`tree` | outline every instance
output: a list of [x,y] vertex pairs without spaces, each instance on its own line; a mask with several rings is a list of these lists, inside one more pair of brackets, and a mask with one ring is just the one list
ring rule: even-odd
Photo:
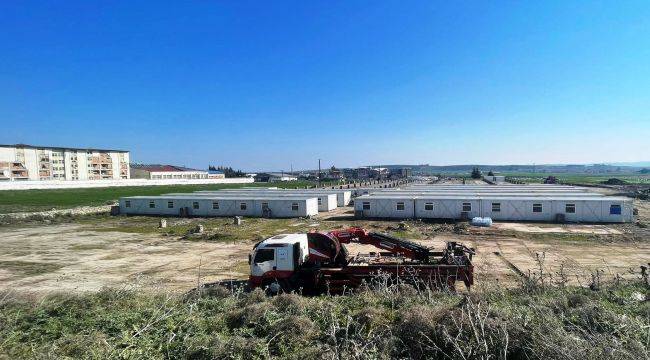
[[488,176],[494,176],[494,173],[491,171],[489,171],[488,174]]
[[476,179],[480,179],[482,176],[482,174],[478,167],[474,167],[471,173],[471,178]]
[[209,165],[209,171],[219,171],[223,172],[225,177],[228,178],[232,178],[245,177],[246,175],[245,173],[240,170],[235,170],[231,167],[220,166],[216,167],[211,165]]

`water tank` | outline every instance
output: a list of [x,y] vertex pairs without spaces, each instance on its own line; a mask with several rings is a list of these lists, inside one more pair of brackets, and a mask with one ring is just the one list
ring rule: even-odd
[[474,226],[490,227],[492,224],[492,219],[489,217],[474,217],[473,219],[472,217],[471,224]]

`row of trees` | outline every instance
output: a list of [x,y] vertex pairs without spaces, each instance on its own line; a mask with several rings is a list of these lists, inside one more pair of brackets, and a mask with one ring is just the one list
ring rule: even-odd
[[219,171],[223,172],[226,178],[232,178],[245,177],[247,173],[245,173],[240,170],[235,170],[231,167],[220,166],[216,167],[212,165],[209,165],[208,170],[211,171]]

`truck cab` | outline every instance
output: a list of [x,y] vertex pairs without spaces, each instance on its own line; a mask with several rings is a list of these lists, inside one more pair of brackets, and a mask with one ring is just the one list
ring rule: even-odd
[[249,256],[250,271],[250,276],[249,281],[252,286],[260,286],[266,283],[273,283],[279,280],[290,278],[294,273],[309,257],[308,239],[307,234],[279,234],[256,244]]

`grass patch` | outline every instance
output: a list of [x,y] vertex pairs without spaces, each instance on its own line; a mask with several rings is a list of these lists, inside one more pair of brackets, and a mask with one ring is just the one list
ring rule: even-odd
[[265,187],[274,186],[284,188],[303,188],[307,186],[314,186],[313,182],[302,181],[277,183],[223,184],[188,185],[135,186],[129,187],[87,188],[71,189],[50,189],[28,190],[16,190],[0,191],[0,213],[29,212],[50,210],[54,208],[61,209],[82,206],[95,206],[104,205],[125,196],[145,196],[160,195],[166,193],[189,192],[204,190],[214,190],[255,186]]
[[[298,233],[304,232],[310,229],[306,221],[298,219],[279,219],[245,218],[242,225],[236,226],[231,218],[192,218],[188,219],[174,218],[167,218],[167,228],[159,228],[158,225],[161,218],[153,217],[111,217],[107,216],[102,219],[98,219],[82,222],[87,228],[100,232],[123,232],[137,234],[157,234],[164,236],[182,237],[188,240],[215,241],[230,242],[260,240],[272,236],[281,232]],[[197,225],[203,225],[205,233],[201,234],[190,234]]]
[[10,272],[19,274],[23,276],[35,276],[44,274],[56,271],[63,267],[64,265],[58,263],[46,262],[41,262],[21,261],[17,260],[11,261],[4,261],[0,260],[0,268],[10,271]]
[[562,183],[587,184],[593,185],[596,184],[601,184],[611,178],[614,178],[622,180],[629,184],[638,185],[646,185],[650,184],[650,175],[645,175],[625,173],[616,174],[616,173],[597,175],[592,174],[570,173],[507,173],[503,173],[506,177],[526,183],[542,183],[549,176],[554,176]]
[[465,295],[440,292],[421,291],[403,286],[369,288],[348,296],[305,298],[291,293],[269,298],[260,292],[231,294],[223,288],[209,288],[200,295],[184,296],[148,291],[107,289],[81,295],[53,295],[39,301],[0,295],[0,352],[9,358],[93,358],[294,359],[350,358],[363,359],[413,358],[418,359],[447,358],[484,358],[550,359],[561,358],[598,359],[621,358],[638,359],[647,357],[650,308],[643,298],[647,292],[647,284],[632,281],[611,284],[597,292],[585,288],[557,287],[504,289],[498,286],[489,286]]

